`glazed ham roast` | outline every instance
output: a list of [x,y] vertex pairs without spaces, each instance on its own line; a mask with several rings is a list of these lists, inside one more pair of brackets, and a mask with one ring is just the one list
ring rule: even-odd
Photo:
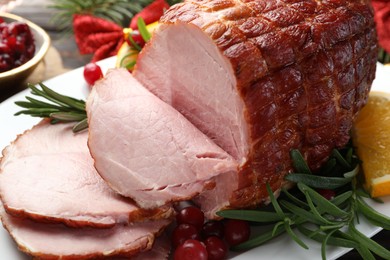
[[[349,139],[349,132],[355,115],[365,103],[375,74],[377,47],[373,13],[368,1],[256,0],[252,1],[223,0],[185,1],[170,8],[160,20],[160,25],[140,54],[133,75],[138,82],[123,79],[119,84],[120,71],[110,72],[105,81],[98,83],[97,90],[89,98],[87,108],[90,126],[89,147],[97,170],[111,186],[125,196],[130,196],[142,206],[152,207],[156,197],[147,195],[150,190],[165,190],[166,186],[149,182],[175,178],[175,191],[170,197],[164,197],[164,201],[188,199],[180,194],[186,190],[183,171],[192,169],[175,169],[164,166],[173,162],[178,151],[182,151],[180,144],[175,143],[177,151],[171,151],[173,136],[184,136],[191,138],[193,130],[176,125],[156,126],[158,117],[169,118],[166,112],[148,108],[154,104],[135,105],[126,88],[133,88],[140,83],[163,101],[178,111],[211,140],[230,155],[237,163],[236,171],[207,172],[213,185],[203,185],[203,190],[194,200],[198,202],[208,217],[212,218],[217,210],[225,208],[245,208],[263,203],[268,197],[265,187],[268,182],[275,192],[284,185],[284,176],[292,170],[290,155],[291,149],[299,149],[313,171],[318,169],[334,149],[344,146]],[[143,183],[147,183],[142,193],[129,193]],[[188,145],[197,150],[201,143],[188,139]],[[126,176],[125,172],[131,172],[131,182]],[[137,130],[142,130],[142,136],[137,137]],[[143,177],[143,171],[152,171]],[[139,117],[143,113],[150,116]],[[146,151],[146,146],[153,151]]]
[[198,194],[208,186],[215,186],[212,177],[236,170],[237,164],[231,156],[195,127],[179,112],[152,94],[137,82],[126,69],[116,69],[108,72],[103,80],[96,83],[88,99],[87,106],[89,130],[89,139],[88,143],[92,156],[95,160],[95,167],[103,178],[116,190],[121,194],[132,198],[142,208],[154,208],[164,205],[169,202],[190,199]]
[[68,124],[52,125],[45,120],[27,131],[3,151],[3,156],[0,167],[0,197],[7,212],[15,216],[32,218],[37,221],[63,223],[69,226],[78,227],[87,226],[99,228],[108,228],[118,224],[127,224],[137,221],[144,221],[150,219],[167,218],[173,213],[170,207],[160,208],[153,210],[145,210],[138,207],[131,201],[119,195],[111,189],[97,173],[93,166],[93,161],[89,153],[87,145],[87,132],[74,135],[71,131],[72,125]]
[[[229,185],[209,190],[199,200],[206,211],[227,207],[234,208],[249,207],[263,202],[268,197],[265,186],[268,182],[275,192],[284,184],[283,178],[292,168],[290,157],[290,149],[299,149],[312,170],[318,169],[334,148],[342,147],[347,143],[352,122],[356,114],[365,103],[375,74],[377,51],[377,42],[372,10],[367,0],[342,1],[338,0],[191,0],[171,7],[160,20],[161,24],[141,53],[134,72],[134,77],[153,93],[179,111],[193,124],[239,162],[236,176],[217,176],[222,180],[215,182]],[[215,202],[209,202],[204,198],[212,198]]]

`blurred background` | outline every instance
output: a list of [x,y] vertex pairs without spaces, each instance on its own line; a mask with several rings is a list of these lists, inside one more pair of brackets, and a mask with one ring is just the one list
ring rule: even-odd
[[[56,61],[56,69],[47,77],[62,73],[67,70],[76,68],[84,65],[91,60],[91,55],[80,55],[74,36],[71,30],[71,17],[66,24],[61,24],[55,17],[62,12],[60,9],[54,8],[55,2],[61,2],[65,3],[67,1],[37,0],[20,0],[12,1],[0,0],[0,4],[2,4],[3,11],[15,14],[25,18],[35,23],[44,29],[49,35],[51,39],[51,44],[52,46],[47,56],[46,60],[51,59]],[[91,1],[81,1],[86,3]]]
[[[108,20],[127,28],[132,17],[153,1],[151,0],[134,0],[130,1],[126,0],[17,0],[13,1],[5,0],[0,0],[0,11],[10,12],[25,18],[35,23],[47,31],[51,38],[54,50],[59,52],[61,57],[64,69],[71,69],[84,65],[91,60],[92,55],[80,55],[72,30],[72,21],[73,15],[77,13],[90,14]],[[166,1],[170,6],[182,0],[168,0]]]

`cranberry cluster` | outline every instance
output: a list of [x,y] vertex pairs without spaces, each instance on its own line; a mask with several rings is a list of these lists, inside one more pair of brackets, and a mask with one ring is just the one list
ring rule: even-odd
[[250,227],[248,222],[239,220],[211,221],[205,221],[203,212],[198,208],[194,206],[189,206],[180,210],[176,217],[177,226],[174,229],[172,233],[172,243],[175,250],[173,254],[175,260],[219,260],[226,259],[228,250],[228,247],[236,245],[249,239],[250,233]]
[[35,52],[35,46],[34,39],[29,27],[26,23],[20,22],[15,22],[7,23],[0,18],[0,72],[4,72],[12,69],[21,65],[25,63],[33,57]]

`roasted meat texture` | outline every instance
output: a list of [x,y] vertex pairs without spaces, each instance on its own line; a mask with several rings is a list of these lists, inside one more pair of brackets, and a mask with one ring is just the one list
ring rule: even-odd
[[[349,132],[355,115],[366,102],[368,93],[375,74],[377,49],[376,35],[372,9],[368,1],[315,0],[189,0],[171,7],[160,20],[160,25],[140,54],[133,76],[153,93],[182,113],[185,117],[237,160],[240,164],[236,179],[238,184],[209,190],[199,199],[205,210],[218,208],[217,204],[224,200],[233,208],[242,208],[262,203],[268,196],[265,187],[268,182],[275,192],[283,185],[285,175],[292,170],[290,155],[291,149],[299,149],[312,170],[317,170],[329,156],[332,150],[344,146],[349,139]],[[204,198],[216,198],[214,205]],[[221,185],[225,185],[229,180],[220,180]]]
[[179,112],[155,96],[137,82],[126,69],[112,69],[106,75],[104,79],[96,83],[87,101],[87,110],[89,129],[89,136],[88,143],[91,154],[95,161],[95,166],[100,175],[108,182],[111,187],[124,196],[131,197],[141,208],[154,208],[170,202],[190,199],[204,190],[215,186],[214,177],[223,174],[237,171],[237,163],[232,157],[194,126]]
[[[127,225],[118,224],[111,228],[103,229],[97,229],[88,227],[80,228],[72,228],[59,224],[36,223],[32,220],[14,217],[6,213],[3,207],[0,208],[0,217],[4,227],[5,227],[15,241],[20,250],[34,257],[34,259],[62,259],[64,260],[99,259],[115,257],[124,257],[129,260],[132,257],[141,257],[136,259],[165,259],[169,248],[165,241],[156,242],[156,249],[151,249],[155,241],[155,236],[160,234],[165,227],[169,224],[169,220],[159,220],[134,223]],[[146,255],[139,255],[141,253]],[[154,250],[149,252],[150,249]]]
[[[169,237],[165,232],[158,237],[157,237],[155,241],[151,250],[141,253],[131,258],[129,259],[131,260],[165,260],[169,259],[169,257],[171,250],[171,241]],[[127,259],[127,260],[130,258],[122,258],[123,260]],[[120,260],[116,258],[114,259],[111,260]]]
[[87,132],[73,134],[71,130],[72,125],[68,124],[51,125],[48,121],[44,120],[20,136],[4,150],[0,166],[0,193],[1,199],[7,212],[15,216],[26,217],[42,222],[60,222],[75,227],[87,226],[105,228],[111,227],[117,224],[124,224],[136,221],[143,221],[150,219],[166,218],[170,216],[173,210],[169,207],[159,208],[152,210],[145,210],[138,207],[130,200],[121,196],[111,189],[95,170],[87,145]]

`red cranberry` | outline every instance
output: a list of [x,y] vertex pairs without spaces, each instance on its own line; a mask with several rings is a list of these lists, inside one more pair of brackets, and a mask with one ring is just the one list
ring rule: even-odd
[[[133,41],[140,47],[142,48],[145,44],[145,42],[143,38],[142,37],[142,36],[138,30],[135,30],[131,31],[131,32],[128,37],[132,37]],[[132,46],[133,44],[128,38],[127,40],[127,44],[128,42],[129,46]]]
[[225,239],[230,246],[238,245],[239,244],[248,240],[250,236],[250,227],[247,221],[230,219],[225,222],[225,226],[224,233]]
[[6,71],[21,65],[28,61],[34,56],[35,50],[34,38],[27,24],[22,22],[13,22],[8,24],[3,21],[0,25],[0,72]]
[[174,260],[207,260],[208,258],[208,254],[206,248],[201,242],[197,240],[190,239],[188,240],[187,240],[175,250],[174,255]]
[[212,237],[208,237],[205,241],[205,245],[207,250],[208,256],[209,257],[208,260],[224,260],[227,254],[227,247],[225,243],[219,238],[215,236],[210,236]]
[[196,227],[199,232],[202,228],[204,223],[204,213],[198,208],[194,206],[189,206],[180,210],[176,217],[177,223],[180,224],[190,224]]
[[181,224],[177,226],[176,226],[172,234],[172,243],[174,247],[177,247],[182,244],[187,240],[190,239],[194,239],[199,240],[200,238],[199,232],[198,231],[195,226],[188,224]]
[[204,238],[207,238],[211,236],[216,236],[220,238],[223,238],[224,232],[224,227],[222,221],[208,221],[203,225],[201,233]]
[[317,192],[322,195],[322,196],[328,200],[330,200],[334,198],[336,194],[334,190],[328,189],[318,189]]
[[85,79],[88,84],[92,86],[95,82],[103,77],[103,74],[101,68],[95,63],[87,63],[89,64],[85,65],[83,73]]

